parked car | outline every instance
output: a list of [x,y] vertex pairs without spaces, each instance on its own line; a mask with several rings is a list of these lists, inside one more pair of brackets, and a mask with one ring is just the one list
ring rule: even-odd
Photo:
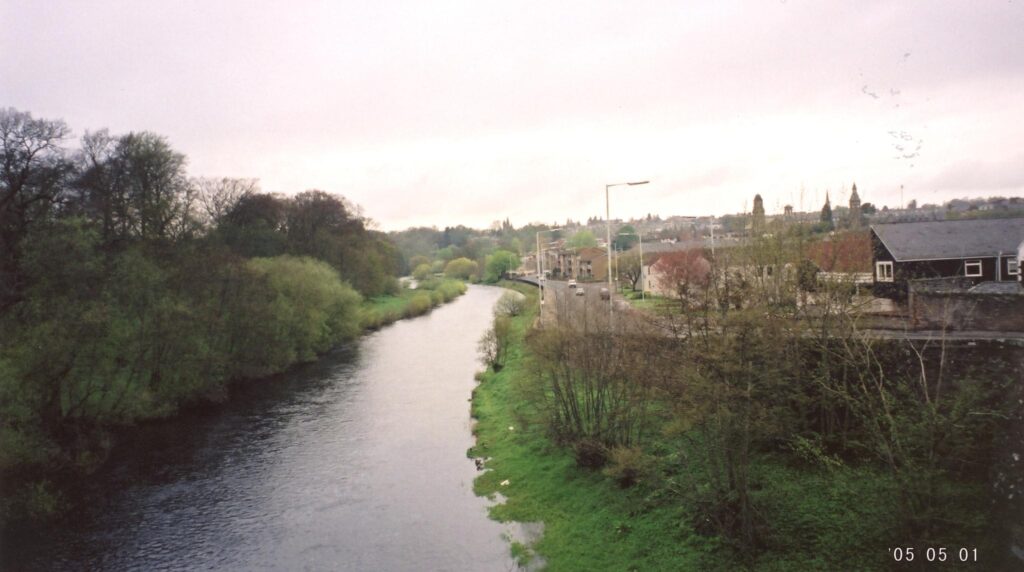
[[577,288],[575,294],[577,296],[583,296],[585,295],[585,291],[584,288],[580,287],[581,288]]
[[610,293],[608,289],[609,288],[601,288],[600,291],[600,296],[601,300],[609,300],[610,298]]
[[568,287],[571,288],[576,288],[577,286],[577,281],[574,279],[570,279],[568,282]]

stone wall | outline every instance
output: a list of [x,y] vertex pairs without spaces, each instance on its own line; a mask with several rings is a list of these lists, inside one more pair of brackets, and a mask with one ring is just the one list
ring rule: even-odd
[[954,283],[947,282],[943,284],[934,283],[926,284],[912,284],[910,288],[909,307],[911,328],[921,330],[987,331],[1004,332],[1024,332],[1024,292],[1004,293],[971,292]]

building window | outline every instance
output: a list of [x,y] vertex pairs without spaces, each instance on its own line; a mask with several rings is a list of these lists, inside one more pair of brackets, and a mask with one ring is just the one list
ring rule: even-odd
[[890,261],[881,261],[876,263],[876,278],[878,282],[893,282],[893,263]]
[[1020,272],[1019,267],[1019,260],[1016,258],[1009,258],[1007,262],[1007,273],[1010,275],[1019,275]]
[[964,266],[965,270],[965,277],[982,277],[982,264],[980,260],[970,260],[965,262]]

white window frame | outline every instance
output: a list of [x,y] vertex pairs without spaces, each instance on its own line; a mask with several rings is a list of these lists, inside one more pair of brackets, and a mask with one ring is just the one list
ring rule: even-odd
[[876,280],[879,282],[894,282],[894,266],[892,261],[878,261],[876,264]]
[[1010,275],[1016,276],[1020,274],[1020,261],[1015,257],[1009,257],[1007,260],[1007,274]]
[[[964,267],[965,277],[983,277],[983,266],[981,260],[964,260]],[[977,272],[971,274],[970,267],[977,266]]]

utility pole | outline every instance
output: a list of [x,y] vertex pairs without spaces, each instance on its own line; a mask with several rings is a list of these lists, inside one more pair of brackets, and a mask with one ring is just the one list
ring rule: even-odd
[[609,198],[610,192],[610,188],[616,186],[634,186],[647,184],[650,181],[643,181],[629,182],[609,184],[605,184],[606,196],[606,245],[608,264],[607,272],[608,276],[609,304],[609,329],[611,330],[613,325],[614,307],[614,287],[612,281],[612,251],[610,221],[610,202]]
[[561,229],[559,226],[554,228],[537,231],[536,236],[537,258],[536,264],[538,285],[540,290],[540,304],[544,304],[545,294],[545,289],[543,271],[543,266],[541,256],[540,240],[539,239],[541,233],[548,232],[553,232]]

